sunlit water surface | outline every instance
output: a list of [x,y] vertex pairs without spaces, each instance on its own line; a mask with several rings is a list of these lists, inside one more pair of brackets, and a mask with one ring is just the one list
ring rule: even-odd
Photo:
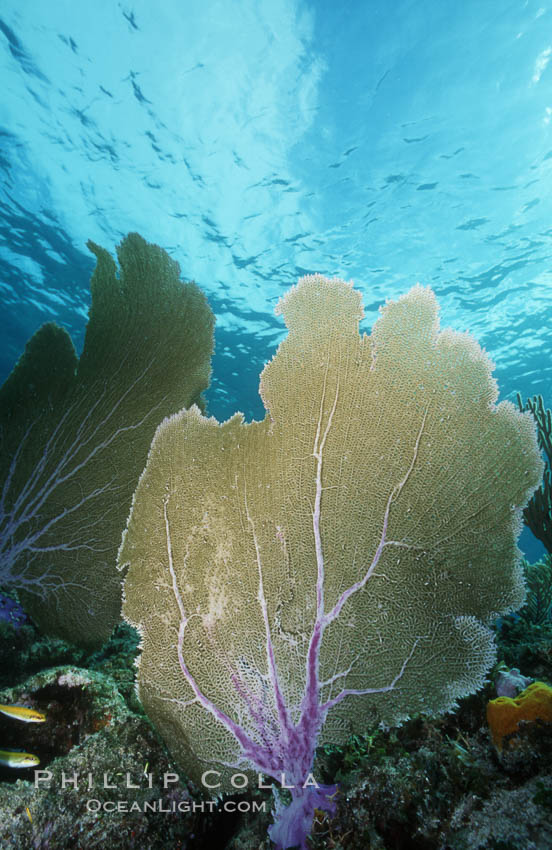
[[540,2],[333,2],[176,0],[84,3],[5,0],[0,11],[1,98],[0,103],[1,228],[0,233],[0,379],[7,376],[30,334],[45,321],[57,319],[82,346],[93,262],[84,245],[89,237],[111,251],[125,233],[136,230],[178,259],[185,279],[194,279],[204,289],[217,317],[217,342],[208,410],[222,420],[240,408],[248,418],[264,415],[257,391],[260,370],[284,335],[282,321],[272,314],[280,295],[305,272],[350,278],[363,293],[368,331],[381,303],[407,291],[416,281],[433,286],[440,302],[442,323],[474,334],[494,359],[502,398],[541,393],[552,402],[552,191],[552,10]]

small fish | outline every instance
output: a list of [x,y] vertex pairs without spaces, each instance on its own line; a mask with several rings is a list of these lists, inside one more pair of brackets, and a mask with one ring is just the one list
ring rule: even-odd
[[12,768],[26,768],[36,766],[40,764],[39,758],[35,755],[30,753],[13,750],[4,750],[0,749],[0,764]]
[[26,812],[29,820],[32,824],[33,821],[31,813],[29,807],[26,807]]
[[46,716],[45,714],[34,709],[16,705],[8,705],[0,704],[0,713],[27,723],[40,723],[46,721]]

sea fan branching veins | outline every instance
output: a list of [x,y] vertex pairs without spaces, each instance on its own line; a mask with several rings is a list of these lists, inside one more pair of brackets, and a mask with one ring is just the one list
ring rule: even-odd
[[335,811],[335,786],[316,782],[315,749],[321,743],[344,743],[351,732],[362,732],[375,723],[396,724],[416,712],[435,713],[453,708],[458,698],[480,687],[496,653],[488,624],[497,614],[520,606],[524,591],[516,545],[521,509],[543,474],[533,420],[506,402],[499,404],[488,358],[468,335],[439,330],[434,294],[420,286],[384,309],[370,336],[359,336],[360,295],[347,284],[315,276],[304,278],[280,303],[290,333],[261,375],[261,394],[267,413],[263,421],[245,424],[240,413],[220,425],[194,407],[166,419],[158,428],[137,489],[119,553],[119,566],[126,570],[123,613],[143,636],[137,686],[145,709],[190,777],[201,783],[207,770],[219,771],[219,791],[233,791],[232,772],[261,773],[290,789],[291,804],[276,790],[274,822],[268,833],[278,848],[305,847],[315,810]]
[[[396,674],[388,684],[377,688],[341,688],[335,696],[323,699],[322,690],[333,686],[351,673],[352,665],[320,682],[320,650],[324,632],[338,617],[351,596],[363,589],[375,571],[385,547],[413,548],[403,541],[386,539],[391,507],[398,500],[415,464],[425,421],[425,412],[415,443],[411,463],[402,479],[392,489],[386,503],[379,543],[369,567],[361,578],[343,591],[333,606],[326,612],[324,602],[324,557],[320,526],[323,489],[323,468],[324,448],[339,398],[339,385],[323,432],[323,412],[325,399],[323,395],[312,454],[316,462],[315,494],[312,515],[312,526],[317,568],[316,595],[316,615],[306,657],[305,687],[297,722],[293,719],[297,706],[287,706],[278,671],[263,581],[263,565],[260,545],[244,491],[244,509],[254,548],[258,575],[258,600],[264,626],[264,647],[272,699],[260,698],[248,688],[237,669],[226,662],[238,702],[246,704],[248,717],[241,716],[239,723],[222,710],[203,692],[186,664],[183,648],[186,627],[189,619],[179,589],[173,558],[167,496],[163,502],[167,562],[174,595],[180,615],[178,631],[178,658],[181,671],[195,696],[193,700],[181,703],[181,707],[196,703],[214,716],[237,741],[241,750],[240,758],[225,767],[239,769],[245,767],[271,777],[278,782],[290,787],[292,802],[289,807],[280,807],[278,823],[269,830],[278,848],[299,845],[306,848],[305,840],[310,830],[315,808],[334,813],[337,787],[318,784],[312,774],[316,744],[328,712],[347,697],[390,692],[397,686],[421,638],[413,638],[412,647]],[[255,735],[246,733],[247,727],[255,729]],[[182,566],[184,574],[187,567],[185,555]],[[276,717],[270,710],[271,703],[276,709]]]
[[111,256],[99,246],[88,243],[98,262],[91,283],[92,301],[82,356],[78,359],[67,331],[50,322],[35,333],[5,384],[0,389],[0,585],[15,587],[33,618],[43,630],[92,647],[107,639],[120,616],[121,586],[115,559],[133,494],[157,425],[168,414],[198,401],[209,379],[214,317],[197,286],[180,282],[178,266],[160,247],[146,243],[138,234],[130,234],[118,248],[119,272]]
[[[118,410],[132,393],[140,392],[140,385],[151,367],[151,363],[122,394],[110,403],[106,385],[83,405],[82,400],[72,402],[62,414],[49,435],[39,456],[22,477],[19,473],[18,467],[26,455],[32,455],[34,431],[40,430],[40,419],[35,419],[25,431],[10,462],[8,474],[3,484],[0,499],[0,584],[17,586],[43,601],[50,597],[55,605],[55,594],[70,587],[85,592],[86,584],[56,572],[56,553],[71,552],[76,559],[79,551],[86,551],[100,557],[113,549],[112,541],[105,541],[106,518],[124,487],[115,472],[104,482],[89,489],[83,485],[87,475],[87,468],[113,444],[149,421],[155,424],[160,403],[156,404],[135,423],[118,426]],[[77,498],[64,500],[64,488],[76,486]],[[115,381],[126,365],[123,359],[113,377]],[[23,478],[24,484],[19,489],[15,484]]]

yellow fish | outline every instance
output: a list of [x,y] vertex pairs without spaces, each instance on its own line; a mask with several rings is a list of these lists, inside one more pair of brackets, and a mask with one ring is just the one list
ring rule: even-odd
[[39,758],[33,754],[25,752],[0,749],[0,764],[12,768],[26,768],[39,765],[40,761]]
[[46,716],[45,714],[34,709],[16,705],[8,705],[0,704],[0,713],[28,723],[40,723],[46,721]]

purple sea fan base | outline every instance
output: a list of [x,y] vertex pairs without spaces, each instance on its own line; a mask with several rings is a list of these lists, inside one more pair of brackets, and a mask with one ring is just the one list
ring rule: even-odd
[[275,805],[273,811],[274,822],[268,829],[269,836],[276,846],[276,850],[283,850],[297,846],[302,850],[307,850],[306,838],[310,832],[314,817],[315,809],[325,810],[332,818],[335,814],[337,806],[335,799],[338,785],[321,785],[317,787],[293,788],[291,792],[292,796],[291,804],[287,805],[281,801],[277,790],[274,791]]
[[240,759],[232,766],[238,768],[244,764],[278,780],[283,773],[291,783],[292,801],[288,807],[278,798],[275,807],[275,822],[270,829],[270,836],[280,850],[298,845],[304,850],[316,807],[333,814],[336,804],[329,798],[336,791],[335,786],[320,787],[315,790],[307,781],[312,769],[317,741],[328,712],[348,697],[387,692],[395,688],[415,652],[419,639],[415,639],[409,653],[391,682],[383,687],[354,689],[343,687],[335,696],[322,700],[322,689],[340,681],[351,669],[338,672],[324,682],[319,677],[320,651],[324,630],[338,618],[348,599],[365,586],[376,568],[385,546],[403,544],[389,539],[387,531],[392,502],[400,493],[414,466],[425,421],[425,415],[418,435],[409,469],[388,497],[383,520],[380,540],[371,563],[362,577],[343,591],[329,611],[324,608],[324,564],[320,528],[320,509],[322,490],[322,454],[337,402],[337,394],[324,433],[319,426],[313,454],[317,461],[316,490],[313,514],[313,530],[317,564],[316,615],[306,657],[305,684],[299,719],[295,722],[284,695],[277,667],[269,620],[267,600],[265,594],[259,544],[247,501],[245,496],[245,514],[252,533],[258,568],[258,598],[264,620],[266,657],[277,717],[267,716],[262,702],[242,682],[237,670],[233,670],[231,680],[237,694],[247,707],[251,726],[257,731],[253,736],[204,694],[187,666],[183,650],[185,633],[189,620],[179,589],[172,555],[173,549],[168,512],[168,496],[164,501],[164,516],[169,570],[174,594],[180,613],[180,622],[177,650],[181,672],[195,694],[195,701],[210,712],[235,738],[241,749]]

